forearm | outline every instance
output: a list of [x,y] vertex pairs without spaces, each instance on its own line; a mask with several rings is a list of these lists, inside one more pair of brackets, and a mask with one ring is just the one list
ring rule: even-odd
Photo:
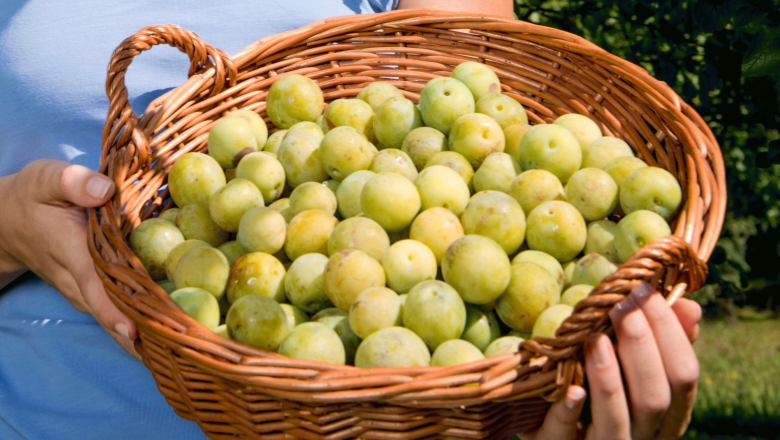
[[15,175],[0,177],[0,290],[4,287],[20,276],[27,270],[26,266],[8,252],[5,248],[4,244],[6,236],[9,232],[7,228],[8,222],[5,216],[14,215],[15,208],[8,199]]
[[474,13],[503,16],[509,18],[513,18],[513,0],[399,0],[398,9],[433,9],[450,11]]

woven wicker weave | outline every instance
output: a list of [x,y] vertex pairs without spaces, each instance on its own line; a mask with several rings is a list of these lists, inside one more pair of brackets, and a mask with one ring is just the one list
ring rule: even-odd
[[[559,399],[569,383],[583,384],[582,343],[593,332],[610,332],[609,310],[643,279],[664,293],[670,301],[704,283],[708,258],[722,227],[726,195],[723,162],[716,140],[701,118],[666,85],[650,77],[643,69],[607,53],[583,39],[567,33],[514,20],[430,11],[410,10],[371,15],[357,15],[323,20],[301,29],[261,39],[232,57],[206,44],[193,33],[172,25],[146,27],[122,43],[111,57],[106,85],[110,106],[102,140],[101,171],[112,178],[120,189],[106,206],[90,211],[89,247],[98,272],[112,301],[139,325],[140,338],[135,344],[165,397],[178,415],[196,421],[211,438],[304,439],[348,439],[507,438],[514,433],[538,428],[551,401]],[[253,109],[268,121],[264,100],[271,84],[281,74],[298,73],[312,78],[323,89],[326,100],[354,96],[368,83],[379,80],[392,82],[414,101],[427,80],[448,74],[458,63],[474,60],[485,63],[497,71],[504,93],[518,100],[527,109],[530,123],[548,123],[563,113],[581,113],[594,119],[605,134],[625,139],[646,163],[668,169],[682,184],[685,205],[673,222],[674,235],[645,246],[581,302],[553,339],[526,341],[518,354],[498,356],[456,367],[400,368],[367,370],[291,359],[252,348],[218,336],[184,314],[148,274],[126,244],[128,235],[139,223],[173,205],[164,189],[171,164],[185,152],[205,150],[208,130],[218,118],[237,108]],[[189,81],[151,103],[140,119],[131,110],[123,76],[135,55],[163,42],[181,49],[192,61]],[[460,387],[477,381],[478,386]]]

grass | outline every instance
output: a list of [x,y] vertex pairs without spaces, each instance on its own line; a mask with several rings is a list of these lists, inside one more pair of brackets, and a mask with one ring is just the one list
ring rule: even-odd
[[744,321],[735,326],[719,321],[704,321],[701,326],[700,338],[694,346],[698,356],[701,371],[697,399],[694,407],[691,428],[684,438],[709,440],[742,439],[780,439],[780,319],[757,321]]

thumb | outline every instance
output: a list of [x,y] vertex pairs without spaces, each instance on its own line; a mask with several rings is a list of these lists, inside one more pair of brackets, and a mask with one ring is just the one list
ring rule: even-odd
[[32,196],[37,202],[46,203],[54,201],[66,201],[81,207],[97,207],[102,205],[113,195],[115,186],[112,180],[105,176],[81,165],[74,165],[67,162],[56,160],[39,160],[31,163],[20,173],[20,177],[36,183],[36,190]]
[[551,406],[546,416],[542,426],[535,436],[535,440],[558,440],[575,439],[577,435],[579,417],[582,410],[584,401],[586,396],[586,391],[582,387],[575,385],[571,385],[568,389],[565,397]]

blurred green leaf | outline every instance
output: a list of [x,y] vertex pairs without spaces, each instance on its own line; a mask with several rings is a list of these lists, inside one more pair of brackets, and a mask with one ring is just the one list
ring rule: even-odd
[[780,69],[780,27],[774,28],[765,28],[757,32],[751,40],[744,58],[742,65],[742,72],[745,77],[755,77],[767,75]]

